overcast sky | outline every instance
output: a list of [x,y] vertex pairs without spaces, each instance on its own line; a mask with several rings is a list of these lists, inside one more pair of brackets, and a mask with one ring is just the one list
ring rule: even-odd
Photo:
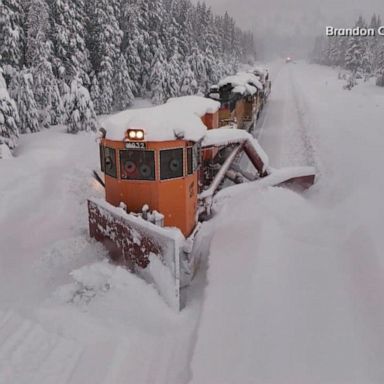
[[[227,10],[236,20],[243,29],[250,29],[254,31],[256,36],[265,43],[268,38],[276,41],[280,36],[285,39],[281,47],[287,44],[287,38],[297,42],[302,40],[311,41],[316,34],[325,33],[325,25],[331,25],[337,27],[343,27],[350,26],[357,18],[361,14],[369,20],[374,12],[382,15],[384,23],[384,0],[205,0],[205,2],[213,8],[216,13],[222,14]],[[281,52],[284,54],[289,52]]]

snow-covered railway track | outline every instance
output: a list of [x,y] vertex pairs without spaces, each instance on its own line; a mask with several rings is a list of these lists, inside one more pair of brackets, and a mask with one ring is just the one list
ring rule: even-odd
[[318,168],[317,165],[314,146],[313,146],[308,127],[309,122],[307,121],[306,110],[308,114],[309,107],[304,98],[302,90],[297,82],[294,78],[291,70],[289,73],[293,99],[296,110],[298,123],[297,129],[301,139],[303,147],[304,157],[305,155],[306,164]]

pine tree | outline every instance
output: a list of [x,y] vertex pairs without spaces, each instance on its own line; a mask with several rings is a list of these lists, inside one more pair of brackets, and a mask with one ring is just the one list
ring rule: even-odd
[[152,102],[155,104],[163,104],[166,100],[166,89],[167,87],[165,70],[166,66],[164,58],[159,51],[155,57],[153,63],[150,77],[151,95]]
[[120,24],[123,34],[121,50],[125,57],[128,69],[128,74],[132,81],[132,92],[137,96],[141,95],[141,71],[142,65],[140,56],[138,50],[139,42],[141,38],[141,34],[138,28],[139,9],[128,0],[123,4],[122,13]]
[[88,74],[90,70],[89,52],[86,43],[86,26],[88,22],[87,14],[89,5],[85,0],[47,0],[50,10],[50,18],[52,29],[52,39],[54,46],[54,59],[55,73],[60,73],[60,78],[69,81],[79,74],[85,84],[89,84]]
[[0,66],[0,145],[5,144],[11,149],[15,148],[19,135],[18,126],[19,122],[19,118],[17,108],[15,102],[11,98],[8,93],[5,80],[2,74],[3,72]]
[[21,0],[0,0],[0,65],[6,66],[7,65],[15,69],[23,67],[24,61],[24,51],[25,37],[23,28],[24,22],[24,13]]
[[[369,38],[369,44],[368,48],[371,56],[371,73],[373,73],[374,74],[377,70],[378,65],[378,61],[379,47],[380,38],[377,34],[374,36]],[[371,17],[370,28],[373,28],[376,32],[381,25],[382,25],[380,17],[375,14]]]
[[66,110],[67,108],[68,119],[67,123],[68,125],[67,129],[68,133],[77,133],[80,131],[96,131],[97,127],[96,115],[94,110],[93,103],[87,90],[82,84],[82,81],[79,76],[76,76],[71,83],[71,90],[65,102]]
[[96,72],[92,72],[90,75],[90,80],[91,84],[90,89],[90,94],[91,100],[92,100],[94,105],[95,111],[97,110],[96,105],[96,104],[101,97],[101,94],[98,79],[96,74],[94,73]]
[[119,27],[117,9],[119,8],[116,0],[92,0],[90,4],[89,43],[92,64],[97,76],[100,90],[100,98],[94,101],[97,113],[110,113],[113,109],[113,93],[112,82],[114,74],[114,62],[120,57],[120,50],[123,34]]
[[196,78],[199,89],[199,91],[205,93],[207,89],[208,78],[207,76],[204,57],[200,51],[198,45],[197,47],[197,43],[192,49],[191,55],[189,56],[188,61],[193,72]]
[[192,71],[190,65],[186,62],[185,62],[182,68],[181,74],[180,91],[180,95],[182,96],[193,95],[197,93],[198,89],[198,85],[193,72]]
[[181,78],[181,57],[178,50],[178,45],[176,37],[170,39],[173,43],[173,47],[174,49],[173,53],[169,59],[166,66],[165,72],[166,80],[165,78],[166,86],[165,91],[167,98],[174,97],[178,96],[180,91],[179,82]]
[[15,100],[19,115],[20,121],[19,130],[20,128],[20,133],[31,133],[40,131],[39,122],[39,116],[38,109],[33,92],[34,85],[32,72],[28,69],[25,69],[12,75],[12,80],[9,87],[10,96]]
[[193,32],[193,18],[194,8],[189,0],[179,0],[173,5],[174,15],[175,21],[179,27],[179,29],[177,33],[179,50],[183,63],[191,53],[192,44],[194,39]]
[[26,19],[26,47],[25,62],[28,67],[32,67],[40,63],[42,59],[50,59],[52,55],[52,42],[48,39],[51,31],[49,19],[49,10],[48,6],[44,0],[30,0],[28,5]]
[[134,97],[133,93],[134,85],[130,77],[125,57],[121,54],[115,65],[113,83],[113,105],[115,110],[123,110],[133,103]]
[[[367,50],[367,46],[362,37],[357,36],[353,36],[348,39],[345,55],[345,68],[349,70],[354,74],[360,72],[366,73],[369,69],[369,61],[370,61]],[[355,25],[355,27],[365,28],[366,24],[361,15]]]
[[376,71],[377,77],[376,84],[379,86],[384,87],[384,42],[382,42],[378,44],[377,52],[378,50],[377,57],[377,67]]
[[348,42],[346,51],[345,62],[345,67],[355,73],[362,68],[363,52],[362,48],[360,44],[360,40],[356,37],[351,37]]
[[39,126],[47,128],[51,125],[61,123],[63,118],[64,110],[56,78],[54,75],[51,63],[52,55],[52,43],[48,37],[50,34],[49,9],[44,0],[30,0],[27,16],[27,38],[26,63],[31,67],[31,71],[34,80],[33,85],[33,91],[39,113]]
[[64,120],[65,112],[57,81],[53,73],[52,66],[48,60],[42,60],[39,64],[33,67],[32,72],[34,81],[33,84],[33,91],[39,113],[39,118],[40,126],[48,128],[51,125],[61,124]]

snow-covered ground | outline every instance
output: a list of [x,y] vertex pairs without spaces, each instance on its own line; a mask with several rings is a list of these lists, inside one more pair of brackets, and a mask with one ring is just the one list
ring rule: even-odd
[[211,245],[205,297],[192,364],[193,384],[266,383],[380,383],[384,381],[384,258],[382,254],[384,243],[382,232],[384,217],[384,179],[380,176],[384,157],[382,149],[383,129],[384,91],[371,84],[363,84],[351,91],[345,91],[332,69],[298,63],[282,67],[274,80],[273,91],[260,137],[261,143],[269,154],[273,165],[301,163],[313,164],[319,169],[317,185],[303,197],[282,189],[257,190],[253,187],[228,201],[221,212]]
[[91,171],[98,166],[98,149],[93,134],[67,135],[61,127],[22,137],[15,159],[0,160],[0,384],[78,384],[82,383],[107,384],[133,383],[138,384],[192,384],[341,383],[380,383],[384,381],[384,263],[383,210],[384,180],[380,175],[384,157],[381,144],[384,103],[384,90],[367,83],[345,92],[335,70],[301,63],[284,65],[280,63],[272,67],[273,90],[268,106],[256,132],[273,165],[315,165],[319,171],[318,183],[303,196],[284,189],[262,189],[252,186],[222,201],[216,218],[204,227],[201,248],[207,248],[213,231],[207,265],[203,265],[189,292],[189,306],[179,314],[173,313],[152,288],[133,275],[104,261],[105,250],[88,238],[86,200],[88,196],[102,196],[103,192],[91,176]]

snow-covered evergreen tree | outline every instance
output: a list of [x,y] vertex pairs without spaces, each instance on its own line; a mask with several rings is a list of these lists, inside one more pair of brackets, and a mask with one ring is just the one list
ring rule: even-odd
[[5,144],[11,149],[15,148],[19,134],[18,126],[19,118],[17,108],[15,102],[11,98],[8,93],[6,83],[3,76],[1,66],[0,69],[0,145]]
[[96,74],[94,73],[96,72],[92,72],[90,75],[90,80],[91,84],[90,89],[90,96],[92,101],[93,101],[95,110],[96,112],[96,107],[95,105],[96,103],[101,97],[100,89],[98,79]]
[[[368,50],[369,50],[371,57],[371,71],[374,75],[375,74],[378,68],[378,64],[380,47],[380,42],[381,40],[377,33],[375,36],[371,37],[370,36]],[[380,26],[382,25],[381,18],[375,14],[371,17],[370,28],[372,28],[377,31]]]
[[50,32],[49,13],[49,8],[44,0],[30,0],[27,12],[27,36],[26,63],[30,66],[34,81],[33,91],[39,113],[39,119],[40,127],[48,127],[51,125],[61,123],[64,115],[64,109],[58,86],[57,80],[54,75],[51,62],[52,56],[52,43],[49,39]]
[[113,89],[112,82],[114,75],[115,63],[118,59],[120,55],[120,50],[123,34],[119,26],[118,21],[117,9],[119,9],[118,0],[92,0],[89,5],[90,9],[89,38],[89,44],[92,64],[98,79],[100,91],[100,95],[99,99],[94,99],[97,113],[110,113],[113,109]]
[[65,118],[65,111],[62,98],[59,89],[58,84],[53,72],[51,63],[47,60],[41,60],[40,63],[33,67],[32,72],[34,80],[33,87],[33,91],[39,113],[39,118],[40,126],[44,127],[48,127],[51,125],[61,124]]
[[164,57],[160,54],[161,50],[160,49],[154,59],[153,63],[150,77],[151,97],[153,104],[161,104],[166,101],[167,95],[166,88],[167,90],[166,71],[165,73],[166,67],[166,63]]
[[24,22],[24,13],[22,0],[0,0],[0,65],[4,66],[8,65],[14,68],[21,68],[24,63],[24,51],[25,37],[23,28]]
[[175,37],[171,39],[173,46],[173,53],[168,60],[165,70],[166,83],[166,87],[165,91],[167,98],[178,96],[180,92],[179,87],[179,83],[181,79],[181,57],[179,53],[177,40]]
[[85,0],[47,0],[50,10],[50,20],[52,28],[52,39],[54,46],[54,58],[55,72],[61,72],[61,76],[69,81],[79,73],[85,85],[89,83],[88,75],[90,71],[89,51],[86,45],[87,34],[86,28],[88,21],[88,13],[89,3]]
[[141,38],[141,32],[138,28],[139,12],[139,8],[131,3],[131,0],[124,0],[122,7],[122,13],[120,25],[123,33],[121,48],[121,50],[125,57],[128,69],[129,76],[132,81],[132,90],[135,95],[141,95],[141,72],[142,64],[138,49]]
[[376,84],[379,86],[384,87],[384,42],[382,41],[378,44],[377,51],[377,65],[376,69],[377,79]]
[[179,50],[181,56],[184,63],[187,58],[191,52],[192,45],[194,40],[193,31],[193,20],[194,8],[189,0],[180,0],[173,4],[172,9],[174,13],[175,21],[179,29],[177,33]]
[[66,100],[65,99],[65,104],[67,111],[68,118],[67,125],[67,131],[70,133],[77,133],[80,131],[95,131],[97,127],[96,115],[94,110],[93,103],[87,90],[83,85],[80,77],[76,76],[71,83],[71,88]]
[[182,96],[193,95],[197,93],[198,89],[198,85],[193,72],[188,62],[184,62],[181,73],[180,90],[180,95]]
[[26,19],[26,45],[25,62],[28,67],[32,67],[42,61],[40,60],[51,58],[52,52],[52,43],[49,38],[50,32],[49,9],[47,3],[43,0],[30,0],[28,4]]
[[200,91],[205,93],[207,89],[207,85],[209,81],[207,75],[205,65],[205,60],[203,55],[199,49],[197,43],[192,49],[191,55],[188,58],[188,62],[194,74]]
[[134,85],[129,75],[127,64],[125,58],[123,54],[121,54],[115,65],[113,81],[112,80],[113,92],[113,105],[115,110],[122,110],[128,107],[133,102],[134,98],[133,91]]
[[31,133],[40,131],[39,120],[39,114],[38,109],[33,91],[34,87],[33,75],[29,69],[25,69],[12,75],[12,80],[9,87],[10,96],[15,100],[19,115],[20,121],[19,127],[20,133]]

